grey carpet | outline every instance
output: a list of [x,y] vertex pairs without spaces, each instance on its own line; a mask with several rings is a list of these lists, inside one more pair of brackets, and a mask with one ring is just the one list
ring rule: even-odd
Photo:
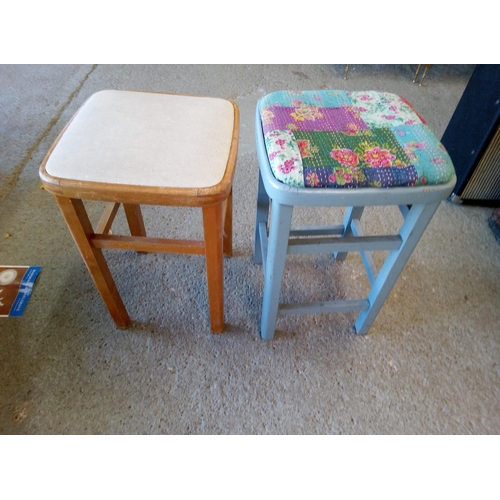
[[[356,314],[279,317],[275,341],[260,340],[259,325],[263,279],[261,267],[251,264],[257,173],[253,128],[255,104],[260,97],[274,90],[329,88],[390,91],[408,98],[441,138],[472,72],[472,65],[433,65],[422,88],[412,82],[415,65],[353,65],[345,82],[343,65],[221,66],[131,66],[123,65],[8,66],[0,66],[0,256],[0,264],[44,266],[23,318],[0,318],[0,432],[4,434],[496,434],[500,432],[500,248],[488,224],[492,209],[443,202],[367,336],[356,336],[352,327]],[[134,324],[126,332],[116,329],[82,262],[52,196],[41,188],[37,170],[52,142],[78,107],[94,92],[109,88],[165,91],[232,98],[241,109],[241,135],[234,189],[234,257],[225,260],[226,331],[218,336],[210,333],[203,257],[107,252],[111,269]],[[326,254],[307,259],[298,256],[287,263],[283,300],[314,300],[319,292],[352,299],[364,294],[367,284],[359,257],[350,255],[345,263],[334,263]],[[201,216],[196,210],[148,207],[144,211],[149,234],[201,238]],[[368,210],[364,222],[370,226],[394,227],[401,220],[396,209]],[[342,210],[315,213],[322,221],[341,220]],[[298,209],[295,220],[308,221],[308,212]],[[98,217],[100,204],[90,204],[93,219]],[[114,232],[124,225],[122,216]]]

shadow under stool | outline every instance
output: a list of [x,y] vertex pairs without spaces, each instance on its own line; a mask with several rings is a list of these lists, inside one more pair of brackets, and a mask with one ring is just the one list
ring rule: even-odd
[[[356,92],[321,90],[296,92],[280,91],[266,95],[259,101],[256,111],[256,137],[259,173],[254,253],[254,263],[263,264],[264,278],[261,336],[265,339],[273,339],[277,315],[360,311],[354,326],[358,335],[367,333],[440,203],[450,195],[456,182],[454,167],[447,153],[436,137],[410,104],[398,95],[374,91]],[[358,300],[342,300],[292,304],[279,302],[287,254],[331,252],[334,258],[342,262],[349,252],[360,252],[370,284],[369,296]],[[360,221],[366,206],[398,205],[404,220],[397,234],[366,236]],[[326,226],[291,227],[293,208],[298,207],[348,207],[342,224]],[[371,254],[375,251],[388,251],[384,262],[379,271]]]
[[[50,149],[40,168],[40,175],[45,189],[54,195],[82,257],[117,327],[126,329],[130,324],[130,319],[104,257],[102,249],[135,250],[139,252],[169,252],[205,255],[211,331],[222,332],[224,327],[223,255],[232,255],[232,186],[237,154],[239,127],[239,112],[236,104],[224,99],[164,93],[109,90],[103,90],[92,95],[71,119]],[[147,237],[140,204],[185,207],[200,207],[202,211],[204,237],[202,241]],[[88,216],[83,200],[94,200],[108,202],[95,231]],[[111,226],[121,203],[124,209],[131,235],[111,234]]]

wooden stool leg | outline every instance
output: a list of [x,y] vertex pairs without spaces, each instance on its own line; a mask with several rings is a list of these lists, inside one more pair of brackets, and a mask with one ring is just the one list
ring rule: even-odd
[[282,284],[286,258],[290,228],[293,210],[293,206],[282,205],[273,200],[271,207],[271,222],[269,232],[267,259],[265,266],[263,303],[261,325],[261,338],[268,340],[273,340],[279,304],[280,292]]
[[224,222],[223,245],[223,254],[228,257],[232,256],[233,249],[232,248],[232,227],[233,223],[232,204],[232,187],[229,195],[225,203],[225,217]]
[[[140,205],[136,204],[124,204],[123,205],[129,227],[132,236],[137,236],[146,237],[146,232],[141,210]],[[136,253],[143,254],[148,253],[144,251],[139,251]]]
[[440,204],[439,203],[413,205],[406,216],[399,233],[403,240],[399,249],[391,251],[388,255],[374,283],[368,296],[370,307],[366,310],[360,313],[355,323],[355,329],[358,334],[366,334],[370,328],[386,299],[407,262],[431,219]]
[[222,204],[203,207],[203,217],[205,248],[207,280],[211,330],[215,333],[221,333],[224,329],[224,285],[223,281],[224,277],[223,268],[223,216]]
[[256,222],[254,240],[254,245],[253,262],[257,264],[262,264],[262,256],[260,236],[259,227],[259,223],[263,222],[267,225],[269,214],[269,209],[270,201],[263,183],[261,174],[259,169],[258,191],[257,196],[257,205]]
[[134,204],[124,204],[123,205],[129,227],[132,236],[140,236],[145,237],[146,233],[140,205]]
[[112,224],[121,203],[108,202],[103,213],[99,222],[94,232],[97,234],[109,234],[111,230]]
[[103,255],[101,249],[95,248],[90,244],[90,238],[94,233],[82,200],[56,196],[56,199],[79,251],[97,288],[101,295],[117,327],[122,328],[127,328],[130,324],[130,319],[118,291]]

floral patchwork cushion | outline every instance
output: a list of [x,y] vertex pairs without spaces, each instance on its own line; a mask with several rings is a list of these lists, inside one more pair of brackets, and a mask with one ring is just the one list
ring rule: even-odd
[[280,182],[297,187],[342,188],[375,187],[398,187],[448,183],[454,175],[454,167],[448,154],[437,138],[409,103],[397,95],[372,91],[351,91],[320,90],[316,91],[280,91],[269,94],[261,100],[260,113],[267,152],[273,174]]

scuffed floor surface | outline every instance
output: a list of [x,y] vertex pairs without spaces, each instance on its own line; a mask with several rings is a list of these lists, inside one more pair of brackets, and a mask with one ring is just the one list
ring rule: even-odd
[[[352,328],[356,314],[279,317],[275,341],[260,340],[259,325],[263,283],[262,268],[252,263],[257,170],[253,126],[256,102],[265,94],[280,89],[326,89],[386,90],[408,98],[441,138],[474,67],[433,65],[422,88],[412,82],[415,65],[352,66],[346,82],[343,65],[221,66],[36,66],[0,66],[0,114],[7,127],[0,137],[0,231],[2,264],[39,265],[43,267],[24,317],[17,319],[0,318],[0,433],[5,434],[496,434],[500,433],[500,248],[487,222],[493,209],[443,202],[367,336],[356,336]],[[130,330],[117,331],[76,249],[52,196],[40,188],[38,169],[48,149],[71,116],[92,93],[107,88],[164,91],[232,98],[241,109],[241,135],[234,189],[234,257],[225,260],[226,331],[219,335],[210,334],[204,260],[198,256],[106,252],[109,265],[134,323]],[[321,296],[357,298],[365,293],[367,282],[359,256],[350,255],[344,263],[336,263],[326,254],[308,258],[298,257],[288,260],[282,292],[283,301],[316,300]],[[191,209],[144,207],[144,215],[150,235],[201,238],[201,215]],[[363,223],[366,227],[395,226],[401,221],[397,209],[367,210]],[[314,211],[314,218],[325,223],[341,222],[343,211]],[[299,223],[306,223],[312,215],[300,209],[294,216]],[[102,204],[90,205],[91,216],[97,219]],[[121,211],[114,233],[125,226]]]

